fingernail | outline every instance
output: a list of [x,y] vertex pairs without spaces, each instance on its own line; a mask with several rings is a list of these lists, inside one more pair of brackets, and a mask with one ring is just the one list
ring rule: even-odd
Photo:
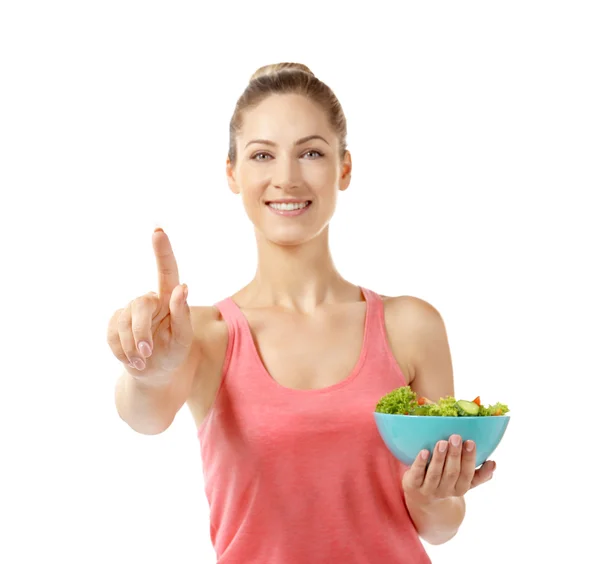
[[184,300],[187,300],[188,296],[188,289],[187,284],[183,284],[184,296]]
[[138,349],[141,354],[146,358],[147,358],[152,355],[152,350],[149,344],[145,341],[140,341],[138,345]]
[[145,368],[145,362],[140,359],[136,358],[133,361],[135,368],[141,371],[142,370]]
[[456,447],[459,446],[460,442],[460,437],[455,435],[451,437],[450,441],[452,445]]
[[447,443],[444,441],[439,444],[439,452],[443,453],[446,451],[447,447]]
[[427,450],[423,450],[421,453],[421,457],[423,460],[427,460],[429,455],[428,451]]
[[467,441],[466,444],[466,448],[467,452],[472,452],[474,448],[474,442],[472,441]]

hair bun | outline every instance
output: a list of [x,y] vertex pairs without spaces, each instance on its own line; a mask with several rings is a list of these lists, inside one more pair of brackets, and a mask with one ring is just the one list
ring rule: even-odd
[[295,70],[304,72],[311,75],[311,76],[315,76],[313,72],[305,65],[300,63],[285,62],[279,63],[266,65],[261,67],[254,72],[250,79],[252,81],[260,77],[270,75],[276,74],[283,70]]

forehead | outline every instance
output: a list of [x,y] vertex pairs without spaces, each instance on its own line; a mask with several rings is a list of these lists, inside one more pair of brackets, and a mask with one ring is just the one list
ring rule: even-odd
[[306,135],[321,134],[327,139],[331,138],[333,133],[328,122],[328,118],[324,110],[317,104],[304,96],[295,94],[287,94],[285,95],[272,95],[265,99],[257,106],[245,112],[242,127],[240,133],[240,140],[258,137],[284,143],[287,139],[295,140]]

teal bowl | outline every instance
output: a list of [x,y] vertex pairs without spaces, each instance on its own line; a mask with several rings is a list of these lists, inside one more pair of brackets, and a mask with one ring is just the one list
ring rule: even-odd
[[431,453],[439,440],[448,440],[451,435],[456,434],[460,435],[463,441],[470,440],[474,441],[476,446],[476,468],[486,461],[498,446],[504,435],[511,416],[463,417],[417,416],[389,414],[374,412],[375,420],[379,432],[386,446],[396,458],[406,465],[411,466],[421,450],[426,449]]

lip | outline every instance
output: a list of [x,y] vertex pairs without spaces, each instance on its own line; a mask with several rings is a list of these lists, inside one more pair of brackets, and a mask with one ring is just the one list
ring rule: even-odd
[[311,200],[307,199],[300,199],[294,198],[292,199],[282,199],[268,200],[264,203],[267,205],[271,203],[298,203],[311,202]]
[[[288,200],[273,200],[268,202],[266,207],[273,213],[279,216],[288,217],[295,217],[307,213],[311,209],[312,205],[312,201],[310,200],[286,199]],[[270,203],[303,203],[305,202],[309,202],[308,205],[302,208],[293,210],[279,210],[272,207],[268,205]]]

